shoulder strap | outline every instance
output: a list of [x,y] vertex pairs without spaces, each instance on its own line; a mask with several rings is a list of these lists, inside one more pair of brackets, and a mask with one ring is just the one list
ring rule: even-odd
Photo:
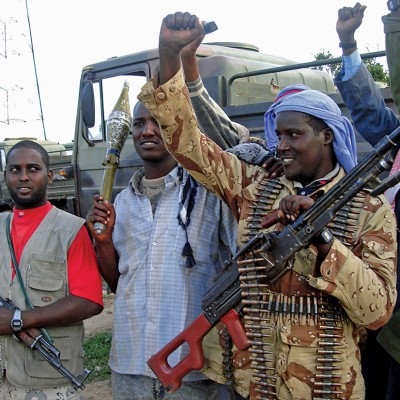
[[[6,226],[6,230],[7,240],[12,260],[16,273],[17,278],[25,298],[25,301],[29,309],[33,309],[33,306],[29,298],[24,285],[15,253],[12,242],[10,229],[11,223],[11,212],[7,217]],[[40,328],[40,330],[43,335],[49,343],[54,343],[53,342],[48,332],[45,328]]]
[[7,217],[6,226],[6,230],[7,240],[12,260],[16,273],[17,278],[24,295],[25,299],[25,301],[29,309],[33,309],[33,306],[26,292],[25,286],[23,283],[21,274],[19,268],[12,242],[10,230],[11,220],[11,212]]

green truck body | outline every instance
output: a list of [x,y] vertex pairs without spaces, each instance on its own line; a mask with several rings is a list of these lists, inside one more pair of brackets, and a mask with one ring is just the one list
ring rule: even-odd
[[6,155],[13,145],[24,139],[32,140],[43,146],[47,151],[49,155],[50,167],[53,171],[53,183],[48,186],[48,198],[51,203],[65,210],[73,210],[72,202],[75,200],[75,192],[74,177],[72,171],[72,151],[65,146],[57,142],[45,140],[40,140],[34,137],[22,137],[18,138],[7,138],[0,142],[0,212],[12,209],[12,201],[5,183],[4,177],[4,173],[6,165]]
[[[263,115],[280,89],[293,83],[301,83],[326,93],[333,98],[346,116],[350,117],[349,110],[345,107],[330,75],[312,68],[307,63],[299,64],[293,61],[260,53],[254,46],[238,43],[214,43],[201,45],[197,51],[200,73],[209,93],[231,119],[247,127],[252,135],[264,137]],[[72,162],[75,178],[75,195],[70,211],[85,218],[92,203],[94,195],[100,193],[103,174],[103,162],[105,158],[107,147],[105,127],[107,118],[116,102],[125,81],[130,82],[130,99],[131,109],[135,105],[137,95],[142,85],[158,70],[158,50],[154,49],[120,57],[116,57],[84,67],[81,75],[74,141]],[[119,167],[115,177],[112,198],[127,185],[135,169],[139,168],[142,164],[134,149],[130,135],[122,149]],[[358,151],[360,157],[370,151],[371,147],[357,132]],[[381,93],[389,107],[395,108],[391,95],[390,88],[382,88]],[[312,65],[323,65],[320,61]],[[383,56],[384,52],[376,55]]]

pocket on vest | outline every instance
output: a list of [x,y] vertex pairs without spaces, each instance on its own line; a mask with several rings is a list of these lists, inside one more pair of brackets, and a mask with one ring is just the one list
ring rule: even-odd
[[[82,372],[83,362],[83,350],[81,346],[76,344],[76,338],[75,341],[72,337],[58,336],[51,332],[50,334],[54,342],[54,346],[60,351],[60,359],[63,366],[75,375]],[[25,354],[25,364],[26,372],[30,377],[39,378],[63,378],[63,375],[46,361],[44,357],[37,352],[26,349]],[[77,326],[75,329],[79,329]]]
[[27,281],[28,292],[28,296],[35,307],[40,307],[47,306],[51,304],[60,299],[65,298],[66,295],[64,287],[65,285],[65,278],[58,276],[51,276],[52,274],[40,275],[28,274]]

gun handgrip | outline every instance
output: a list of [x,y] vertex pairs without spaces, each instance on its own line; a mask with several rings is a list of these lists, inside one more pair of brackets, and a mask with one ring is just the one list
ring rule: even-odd
[[243,350],[247,349],[250,345],[249,339],[247,338],[244,327],[241,321],[240,314],[234,309],[230,309],[221,319],[227,328],[232,338],[233,342],[239,350]]
[[[206,333],[210,331],[212,326],[202,313],[182,332],[147,361],[148,366],[152,369],[155,374],[169,393],[173,393],[181,386],[182,378],[191,371],[201,369],[204,365],[204,358],[202,346],[202,340]],[[189,354],[172,368],[168,362],[168,357],[185,342],[189,345]]]

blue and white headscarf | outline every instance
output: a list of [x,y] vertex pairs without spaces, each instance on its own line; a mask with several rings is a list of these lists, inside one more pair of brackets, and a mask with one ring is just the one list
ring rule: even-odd
[[275,154],[275,150],[277,139],[275,132],[275,109],[278,104],[287,96],[306,90],[310,90],[311,88],[305,85],[301,84],[294,84],[286,87],[280,90],[274,100],[272,104],[264,114],[264,129],[265,139],[267,146],[268,150],[273,154]]
[[328,96],[321,92],[314,90],[307,90],[285,97],[275,108],[275,116],[281,112],[286,111],[295,111],[305,113],[321,119],[331,128],[334,134],[333,147],[336,158],[338,162],[347,173],[357,164],[357,154],[355,133],[351,123],[341,112],[336,103]]

